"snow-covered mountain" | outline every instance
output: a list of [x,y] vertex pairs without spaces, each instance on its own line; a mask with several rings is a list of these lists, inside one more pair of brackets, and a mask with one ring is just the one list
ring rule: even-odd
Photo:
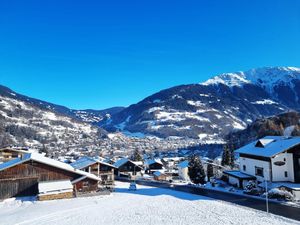
[[68,108],[49,103],[21,95],[1,85],[0,90],[0,146],[14,145],[31,147],[39,149],[46,149],[50,152],[66,150],[66,148],[75,149],[83,149],[89,146],[94,146],[102,137],[106,135],[106,131],[100,128],[87,123],[85,123],[68,114],[69,110]]
[[[0,86],[0,147],[10,145],[31,147],[40,150],[45,150],[55,157],[65,159],[75,158],[84,155],[99,156],[100,153],[103,156],[110,156],[114,155],[123,156],[128,156],[136,149],[145,152],[153,151],[157,149],[166,151],[180,149],[184,149],[201,144],[198,140],[190,139],[183,139],[172,138],[162,139],[154,137],[144,137],[140,134],[129,134],[125,135],[121,133],[110,134],[96,125],[98,118],[102,119],[102,117],[109,118],[116,113],[123,109],[119,107],[103,110],[73,110],[47,102],[21,95],[4,86]],[[218,154],[215,150],[213,153]]]
[[206,85],[217,85],[222,84],[231,87],[243,87],[250,84],[258,86],[265,90],[273,99],[282,103],[288,105],[293,108],[300,108],[300,101],[299,97],[300,93],[300,68],[292,67],[263,67],[265,68],[253,69],[246,72],[226,73],[219,75],[201,84]]
[[292,109],[295,110],[300,110],[300,69],[293,67],[264,67],[266,68],[253,69],[246,72],[226,73],[215,77],[203,83],[197,84],[179,86],[164,90],[146,98],[140,102],[129,107],[100,122],[103,127],[110,130],[124,130],[132,132],[140,132],[164,137],[173,136],[199,138],[206,142],[221,141],[230,131],[244,129],[249,124],[258,118],[279,114]]
[[121,111],[125,107],[115,107],[107,109],[101,110],[85,109],[87,110],[76,110],[67,108],[67,107],[51,103],[41,100],[22,95],[4,86],[0,85],[0,95],[3,96],[10,98],[14,98],[15,99],[38,107],[44,110],[50,110],[65,116],[71,117],[80,121],[89,123],[93,124],[97,124],[98,123],[104,118],[110,117],[112,115]]

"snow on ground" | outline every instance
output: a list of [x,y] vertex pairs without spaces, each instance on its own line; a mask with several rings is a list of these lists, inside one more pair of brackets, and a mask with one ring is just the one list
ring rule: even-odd
[[7,225],[13,224],[22,225],[31,224],[41,225],[54,224],[58,225],[81,224],[89,225],[96,224],[201,224],[261,224],[271,225],[299,224],[298,222],[281,217],[228,203],[201,196],[165,189],[142,186],[138,185],[138,191],[128,191],[129,183],[117,183],[116,192],[109,196],[104,196],[40,202],[15,200],[6,200],[0,204],[0,224]]

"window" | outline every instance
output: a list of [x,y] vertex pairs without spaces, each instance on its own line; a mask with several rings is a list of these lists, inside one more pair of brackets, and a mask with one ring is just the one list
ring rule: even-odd
[[288,177],[288,173],[289,172],[285,171],[285,177]]
[[255,172],[256,176],[259,176],[264,177],[264,169],[260,167],[255,167]]
[[243,165],[243,171],[246,171],[246,165]]

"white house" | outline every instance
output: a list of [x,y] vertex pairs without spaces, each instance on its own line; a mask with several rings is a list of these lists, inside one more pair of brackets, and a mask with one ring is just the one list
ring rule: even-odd
[[250,175],[255,176],[258,182],[262,182],[266,180],[272,182],[287,182],[300,183],[300,137],[268,136],[253,142],[241,148],[236,151],[239,155],[240,172]]
[[190,179],[188,173],[188,169],[189,161],[187,160],[184,161],[178,164],[178,174],[181,179],[185,181],[190,181]]

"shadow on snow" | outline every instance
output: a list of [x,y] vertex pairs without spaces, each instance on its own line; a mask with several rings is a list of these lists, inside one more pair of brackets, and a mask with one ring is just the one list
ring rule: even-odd
[[118,187],[114,189],[116,193],[123,193],[135,195],[153,196],[157,196],[168,195],[179,199],[192,201],[199,200],[212,200],[212,199],[207,197],[179,191],[172,190],[161,188],[152,187],[150,188],[143,188],[137,187],[137,190],[135,191],[130,190],[127,188],[118,188]]

